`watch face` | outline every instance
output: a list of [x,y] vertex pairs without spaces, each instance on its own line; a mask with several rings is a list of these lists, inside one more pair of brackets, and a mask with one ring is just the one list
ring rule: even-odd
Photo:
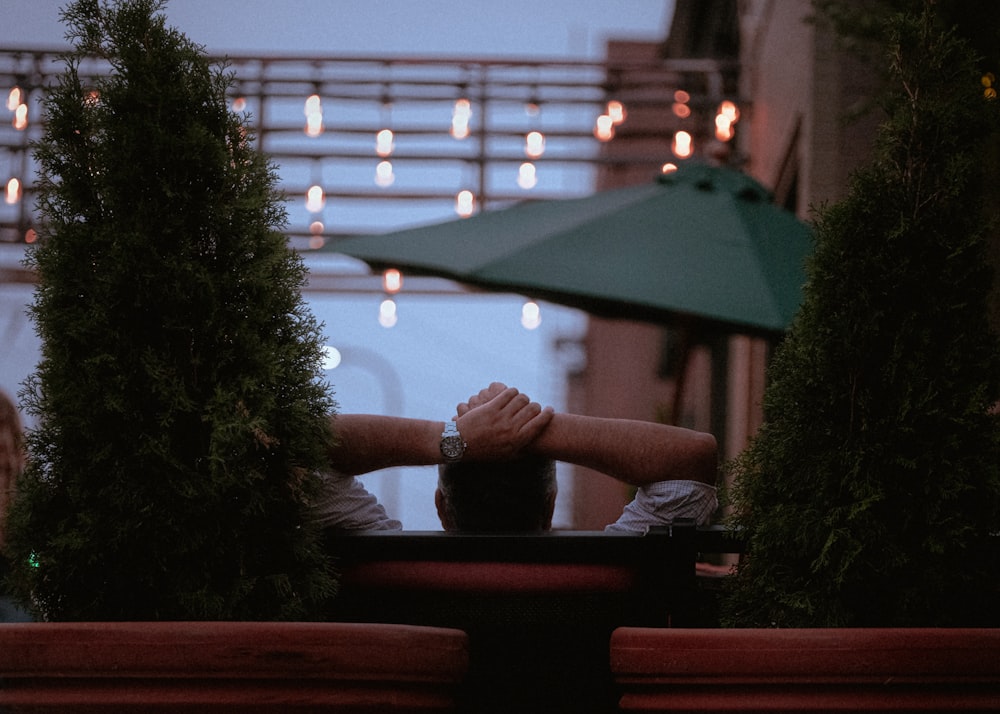
[[441,439],[441,448],[442,455],[447,459],[459,459],[464,454],[465,446],[460,436],[448,436]]

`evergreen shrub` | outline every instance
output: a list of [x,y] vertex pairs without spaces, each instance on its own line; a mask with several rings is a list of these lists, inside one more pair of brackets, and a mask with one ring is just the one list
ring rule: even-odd
[[1000,530],[1000,435],[995,407],[1000,396],[1000,351],[986,309],[993,275],[988,262],[982,197],[987,139],[998,131],[998,101],[984,97],[983,72],[968,44],[935,12],[935,2],[918,3],[914,11],[893,14],[888,36],[890,82],[884,101],[885,117],[871,162],[854,174],[845,200],[819,211],[803,306],[772,362],[765,397],[765,424],[748,449],[732,464],[734,524],[744,530],[750,549],[724,602],[725,625],[778,627],[979,625],[999,622],[1000,583],[987,541]]
[[[73,48],[65,57],[66,71],[44,101],[46,129],[33,151],[39,166],[39,239],[26,260],[37,272],[38,283],[30,313],[42,342],[42,359],[20,395],[36,424],[27,437],[30,461],[11,515],[9,542],[16,589],[40,616],[54,620],[303,619],[317,616],[336,589],[336,576],[304,509],[316,490],[330,437],[329,418],[336,406],[321,373],[321,330],[300,296],[306,269],[281,232],[287,219],[273,164],[254,148],[249,117],[229,111],[227,97],[233,75],[208,61],[202,49],[167,24],[158,0],[76,0],[62,12]],[[107,63],[111,73],[96,79],[80,70],[93,57]]]

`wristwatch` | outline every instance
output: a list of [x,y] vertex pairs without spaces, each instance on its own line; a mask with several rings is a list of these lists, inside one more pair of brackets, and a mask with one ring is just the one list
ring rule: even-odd
[[440,446],[440,450],[445,462],[452,463],[460,461],[464,454],[467,446],[453,421],[446,421],[444,430],[441,437]]

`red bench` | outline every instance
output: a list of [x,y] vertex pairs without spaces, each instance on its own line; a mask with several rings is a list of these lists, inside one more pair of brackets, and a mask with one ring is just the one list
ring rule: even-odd
[[456,630],[398,625],[333,623],[164,622],[112,622],[106,623],[37,623],[0,625],[0,711],[79,712],[217,712],[439,712],[455,710],[457,687],[468,667],[467,636]]
[[1000,711],[1000,629],[734,629],[712,630],[637,628],[619,628],[611,636],[611,668],[621,693],[619,710],[633,712],[850,712],[861,711],[889,712]]

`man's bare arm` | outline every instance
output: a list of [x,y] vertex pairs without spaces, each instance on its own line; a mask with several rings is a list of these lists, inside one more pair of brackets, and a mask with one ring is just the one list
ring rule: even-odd
[[[593,417],[560,413],[554,416],[535,441],[526,446],[525,450],[549,458],[587,467],[632,485],[639,486],[665,480],[695,480],[715,485],[717,473],[717,442],[711,434],[653,422]],[[460,415],[477,408],[508,388],[500,383],[494,383],[457,407]]]
[[554,459],[590,468],[629,484],[639,486],[665,480],[695,480],[715,485],[717,473],[717,446],[715,438],[710,434],[658,423],[633,420],[603,418],[557,413],[546,428],[528,448],[532,452]]
[[[441,463],[443,459],[439,448],[444,422],[400,417],[357,414],[335,415],[332,420],[336,443],[329,453],[330,467],[346,475],[355,475],[397,466],[431,465]],[[467,409],[456,419],[457,427],[468,446],[463,459],[471,461],[500,460],[511,458],[538,436],[552,418],[552,410],[544,410],[514,388],[508,388],[497,392],[474,408]]]

